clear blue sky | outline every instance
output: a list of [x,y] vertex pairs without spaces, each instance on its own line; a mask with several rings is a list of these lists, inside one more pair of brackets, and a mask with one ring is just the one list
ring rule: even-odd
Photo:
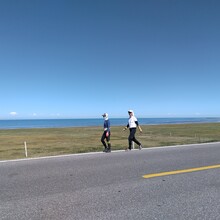
[[0,0],[0,71],[1,75],[0,86],[0,119],[29,118],[82,118],[101,117],[101,113],[108,112],[111,117],[127,117],[127,109],[133,109],[138,117],[169,117],[220,116],[220,12],[220,0],[215,0]]

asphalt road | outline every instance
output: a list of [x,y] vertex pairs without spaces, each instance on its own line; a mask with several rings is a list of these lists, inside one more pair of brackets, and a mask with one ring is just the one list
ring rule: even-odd
[[185,219],[202,220],[215,220],[220,219],[220,169],[212,169],[195,172],[144,179],[142,175],[153,173],[201,167],[220,164],[220,143],[208,144],[175,147],[135,150],[128,152],[113,152],[108,154],[100,153],[85,155],[71,156],[43,159],[5,162],[0,162],[0,220],[31,220],[46,219],[57,220],[64,219],[71,220],[75,219],[94,220],[127,219],[125,220],[145,219],[149,220],[154,219],[181,220]]

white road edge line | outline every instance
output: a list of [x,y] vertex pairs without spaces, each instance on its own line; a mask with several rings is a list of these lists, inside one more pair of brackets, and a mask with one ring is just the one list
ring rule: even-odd
[[[4,160],[0,161],[0,163],[16,162],[25,161],[34,160],[49,159],[58,158],[67,157],[84,156],[88,155],[103,154],[108,154],[110,153],[96,152],[90,152],[88,153],[67,154],[65,155],[47,156],[43,157],[29,158],[18,159],[10,160]],[[191,144],[168,146],[154,147],[146,148],[142,148],[142,150],[140,151],[147,150],[153,150],[162,149],[182,147],[188,147],[197,145],[201,146],[202,145],[213,145],[220,144],[220,142],[211,142],[209,143]],[[111,151],[111,153],[125,152],[125,150],[114,150],[116,151]],[[132,149],[132,151],[139,151],[139,149]]]

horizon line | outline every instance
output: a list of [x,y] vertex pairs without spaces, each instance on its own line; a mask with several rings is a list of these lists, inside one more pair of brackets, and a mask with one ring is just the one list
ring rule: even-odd
[[[77,117],[71,118],[66,117],[68,118],[0,118],[0,120],[81,120],[86,119],[84,120],[91,119],[102,119],[102,117]],[[139,118],[154,118],[152,119],[159,118],[220,118],[220,116],[147,116],[140,116],[137,118],[141,119]],[[109,117],[109,119],[126,119],[129,117]]]

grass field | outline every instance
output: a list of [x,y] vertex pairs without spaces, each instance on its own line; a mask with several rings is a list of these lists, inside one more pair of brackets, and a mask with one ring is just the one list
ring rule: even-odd
[[[26,129],[0,130],[0,160],[25,158],[24,146],[24,142],[27,142],[28,153],[28,157],[36,157],[57,155],[102,151],[103,148],[100,140],[102,133],[102,127],[82,127],[78,128],[74,127],[75,128],[58,128]],[[143,132],[141,135],[137,130],[136,137],[142,144],[144,148],[153,147],[177,145],[197,143],[213,142],[220,141],[220,123],[205,123],[203,124],[186,124],[164,125],[150,125],[142,126]],[[127,139],[130,131],[122,131],[123,127],[116,126],[111,128],[111,136],[112,150],[126,149],[128,143]]]

